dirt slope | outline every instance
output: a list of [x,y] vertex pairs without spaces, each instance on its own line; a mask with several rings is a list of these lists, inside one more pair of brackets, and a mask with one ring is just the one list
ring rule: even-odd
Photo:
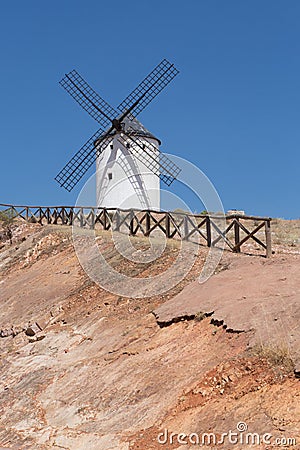
[[[287,330],[285,335],[289,339],[260,347],[254,345],[257,330],[262,332],[266,322],[246,327],[244,319],[230,303],[226,304],[222,292],[231,293],[233,305],[241,296],[234,288],[237,277],[249,274],[249,266],[260,275],[262,266],[269,269],[264,275],[266,293],[260,300],[275,298],[282,284],[286,298],[293,298],[289,310],[296,325],[299,288],[297,248],[278,243],[278,254],[270,261],[226,253],[215,276],[210,280],[219,293],[215,298],[207,295],[205,308],[197,304],[184,315],[179,309],[178,299],[202,299],[195,281],[201,269],[207,250],[202,248],[187,279],[164,296],[141,299],[127,298],[110,294],[91,282],[82,270],[74,253],[69,229],[65,227],[47,227],[19,225],[12,247],[7,244],[0,251],[0,276],[1,382],[0,409],[1,413],[0,444],[3,448],[38,449],[62,448],[75,450],[86,449],[164,449],[195,448],[195,445],[175,443],[161,444],[156,437],[166,429],[171,433],[214,433],[218,436],[244,421],[251,432],[272,434],[272,444],[255,445],[249,448],[284,448],[275,444],[275,436],[297,439],[300,447],[300,396],[299,381],[293,373],[294,367],[291,358],[298,340]],[[158,267],[154,262],[143,266],[129,263],[114,251],[109,234],[101,234],[101,249],[118,269],[140,276],[154,276],[158,270],[171,264],[177,253],[176,245],[168,245]],[[166,322],[175,322],[163,327],[159,326],[152,311],[171,314]],[[253,283],[252,297],[247,293],[246,298],[257,298],[262,283],[257,277],[257,283]],[[217,448],[248,448],[243,444],[233,445],[227,442]],[[214,322],[203,314],[218,311]],[[137,243],[143,251],[146,242],[137,239]],[[204,448],[214,448],[213,443],[205,444]],[[234,324],[229,324],[233,313],[235,311]],[[278,283],[279,276],[288,280]],[[221,289],[218,279],[227,287]],[[229,332],[228,327],[242,332]],[[239,318],[243,326],[238,328]],[[249,346],[255,347],[251,354]],[[223,327],[222,320],[229,326]]]
[[300,367],[300,283],[299,256],[291,255],[286,255],[271,259],[258,259],[247,256],[241,255],[231,261],[228,269],[216,275],[202,285],[196,280],[184,288],[182,292],[156,309],[154,312],[160,324],[167,324],[180,317],[191,317],[200,312],[210,315],[215,323],[224,325],[226,329],[235,332],[249,332],[253,329],[253,337],[250,342],[251,345],[268,342],[289,348],[296,365]]

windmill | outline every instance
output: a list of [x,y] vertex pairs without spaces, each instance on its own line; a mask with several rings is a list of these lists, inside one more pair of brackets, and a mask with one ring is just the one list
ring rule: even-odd
[[120,104],[116,110],[112,107],[92,89],[88,83],[74,70],[65,75],[60,82],[61,86],[99,123],[100,127],[61,170],[55,178],[58,183],[70,192],[96,160],[96,173],[97,207],[117,207],[143,209],[160,209],[160,179],[169,186],[176,179],[181,169],[159,150],[160,140],[150,133],[136,118],[146,107],[172,80],[179,72],[174,65],[164,59],[151,72]]

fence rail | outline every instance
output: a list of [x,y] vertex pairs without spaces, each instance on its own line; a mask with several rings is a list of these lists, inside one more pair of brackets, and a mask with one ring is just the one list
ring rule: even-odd
[[208,247],[217,247],[218,242],[223,242],[233,252],[241,252],[241,248],[247,241],[252,240],[262,249],[267,257],[272,256],[271,233],[271,218],[233,214],[224,216],[219,214],[192,215],[178,212],[173,212],[146,210],[126,210],[109,208],[62,206],[45,207],[39,206],[28,206],[4,204],[0,204],[0,211],[9,211],[12,216],[21,218],[29,222],[36,222],[42,224],[72,225],[92,229],[99,228],[103,230],[111,230],[129,233],[131,235],[141,234],[145,236],[149,236],[159,229],[168,239],[176,238],[191,241],[196,237]]

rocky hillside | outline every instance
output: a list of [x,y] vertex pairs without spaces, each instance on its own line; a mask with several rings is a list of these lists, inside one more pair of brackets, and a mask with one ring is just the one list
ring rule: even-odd
[[[300,448],[299,322],[300,274],[300,235],[298,222],[276,221],[274,231],[275,255],[268,261],[258,256],[236,255],[225,252],[212,278],[202,286],[197,281],[207,253],[205,246],[196,252],[193,266],[186,278],[165,294],[142,298],[131,298],[110,293],[91,281],[81,267],[75,254],[70,227],[18,223],[14,225],[12,243],[3,234],[0,249],[0,343],[1,349],[0,448],[21,449],[121,450],[180,449],[197,448],[197,439],[203,439],[203,448],[245,449]],[[170,241],[159,259],[144,264],[126,260],[116,249],[109,232],[98,235],[98,245],[102,253],[115,269],[134,278],[153,277],[172,265],[179,253],[179,243]],[[132,238],[137,252],[147,252],[148,242],[141,238]],[[251,446],[246,443],[246,430],[257,435]],[[224,436],[231,430],[238,435],[239,443],[233,443],[234,435]]]

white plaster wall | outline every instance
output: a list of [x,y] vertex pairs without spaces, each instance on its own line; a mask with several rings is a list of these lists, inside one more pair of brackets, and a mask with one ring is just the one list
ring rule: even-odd
[[[116,135],[97,160],[96,166],[97,206],[102,207],[127,209],[131,208],[136,209],[160,209],[160,179],[140,161],[131,154],[130,149],[128,149],[121,144],[119,135]],[[154,139],[138,137],[145,142],[146,140],[158,148],[158,141]],[[151,149],[151,153],[158,162],[154,164],[157,171],[159,168],[158,163],[159,153],[158,149],[155,153]],[[144,151],[138,147],[135,147],[140,154]],[[132,140],[129,145],[133,145]],[[111,173],[111,179],[108,178]]]

